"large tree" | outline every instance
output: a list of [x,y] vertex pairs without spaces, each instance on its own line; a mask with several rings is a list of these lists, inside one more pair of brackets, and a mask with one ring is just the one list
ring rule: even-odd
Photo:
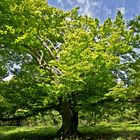
[[[89,106],[100,103],[110,97],[108,94],[111,89],[117,86],[118,82],[118,78],[125,82],[127,76],[123,77],[122,72],[127,74],[126,68],[128,64],[123,62],[129,62],[128,58],[128,54],[132,56],[131,54],[137,42],[134,28],[127,27],[125,22],[120,12],[119,11],[114,21],[109,18],[102,24],[100,24],[98,19],[94,19],[86,16],[82,16],[78,15],[78,7],[72,10],[67,12],[57,9],[48,5],[45,0],[7,0],[4,2],[0,2],[0,43],[1,51],[6,51],[1,54],[1,61],[7,55],[8,60],[3,64],[3,68],[10,64],[11,68],[15,64],[20,67],[16,73],[14,74],[19,76],[19,82],[14,81],[18,86],[18,90],[23,80],[27,80],[32,85],[24,83],[20,90],[13,92],[18,92],[23,99],[24,102],[22,105],[26,103],[28,104],[26,109],[32,110],[34,106],[30,105],[31,102],[27,102],[24,98],[26,98],[26,94],[31,93],[31,96],[41,96],[42,107],[46,107],[46,110],[52,108],[56,109],[62,115],[62,126],[58,132],[58,134],[63,134],[63,136],[70,134],[77,133],[78,119],[78,111],[81,109],[85,109]],[[25,76],[20,77],[20,73],[23,73],[22,68],[23,70],[28,63],[31,70],[24,71],[24,75],[30,75],[29,77]],[[36,104],[38,98],[34,98],[33,104],[40,105]],[[2,94],[6,99],[6,91]],[[44,89],[46,94],[41,94]],[[27,113],[27,117],[31,115]],[[38,112],[39,109],[35,108]],[[25,91],[23,94],[23,88]],[[6,115],[5,119],[8,119]]]

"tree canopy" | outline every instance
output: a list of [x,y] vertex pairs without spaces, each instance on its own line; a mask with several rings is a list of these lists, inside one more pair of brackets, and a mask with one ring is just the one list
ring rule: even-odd
[[[78,14],[78,8],[73,9],[70,11],[65,11],[49,6],[45,0],[7,0],[4,2],[0,2],[0,66],[0,86],[1,90],[0,99],[0,107],[2,108],[0,114],[1,119],[5,119],[35,114],[35,112],[48,107],[59,111],[65,123],[65,114],[69,114],[69,119],[74,122],[77,117],[73,118],[80,109],[87,110],[90,106],[95,105],[106,100],[112,100],[127,99],[134,100],[139,98],[139,68],[140,62],[139,55],[140,33],[139,25],[140,15],[128,22],[125,21],[121,13],[118,11],[116,18],[112,21],[109,17],[102,25],[98,19],[94,19],[86,16],[82,16]],[[60,130],[67,134],[70,129],[75,129],[74,126],[67,128],[64,123]],[[2,79],[9,74],[13,74],[14,76],[12,80],[4,82]],[[73,115],[70,117],[71,112]]]

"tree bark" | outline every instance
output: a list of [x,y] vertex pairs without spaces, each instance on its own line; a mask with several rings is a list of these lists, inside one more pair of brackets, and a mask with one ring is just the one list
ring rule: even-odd
[[78,131],[77,132],[78,124],[78,112],[73,109],[75,108],[71,107],[70,103],[64,102],[62,103],[60,103],[59,110],[60,115],[62,116],[62,125],[60,129],[58,130],[57,134],[62,137],[60,138],[63,139],[68,136],[75,135],[77,135]]

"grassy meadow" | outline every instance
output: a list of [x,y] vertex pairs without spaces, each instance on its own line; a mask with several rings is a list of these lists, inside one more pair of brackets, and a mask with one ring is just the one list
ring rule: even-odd
[[[113,124],[102,123],[95,126],[79,126],[79,135],[75,138],[71,136],[71,137],[65,139],[76,140],[118,140],[139,140],[140,138],[140,125],[136,124],[119,123]],[[13,126],[0,126],[0,140],[55,140],[59,139],[56,135],[56,133],[60,126],[51,127],[39,126],[30,127],[28,126],[19,126],[21,127]]]

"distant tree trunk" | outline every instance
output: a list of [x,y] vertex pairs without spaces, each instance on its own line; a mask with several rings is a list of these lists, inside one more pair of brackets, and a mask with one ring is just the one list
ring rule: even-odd
[[9,125],[12,126],[13,124],[13,120],[11,120]]
[[75,135],[79,132],[77,131],[78,125],[78,112],[74,110],[75,109],[71,107],[70,104],[71,103],[64,102],[62,103],[61,103],[59,108],[60,108],[59,112],[60,112],[61,117],[62,115],[62,125],[60,129],[58,130],[57,134],[62,136],[62,140],[63,139],[67,136],[71,135]]
[[20,126],[21,121],[19,120],[21,119],[17,119],[16,122],[16,126]]
[[46,122],[45,113],[41,113],[41,123],[42,125],[46,125]]
[[35,126],[39,125],[37,124],[37,120],[36,116],[32,117],[34,118],[33,125]]
[[59,122],[55,119],[55,115],[51,112],[53,111],[49,111],[49,114],[52,120],[54,125],[58,125]]

